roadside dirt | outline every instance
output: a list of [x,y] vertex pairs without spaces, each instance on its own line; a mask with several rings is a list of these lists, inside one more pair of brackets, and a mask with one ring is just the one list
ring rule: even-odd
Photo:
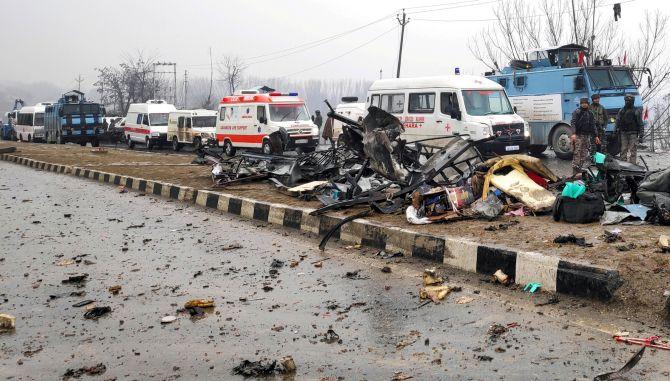
[[[554,222],[550,216],[522,217],[500,217],[495,221],[470,220],[444,224],[418,226],[407,223],[403,215],[381,215],[377,214],[369,219],[391,226],[396,226],[441,236],[461,236],[486,244],[512,247],[519,250],[532,251],[599,266],[618,269],[626,282],[618,292],[615,301],[622,301],[633,307],[643,305],[659,312],[662,308],[664,290],[670,290],[670,254],[659,252],[655,244],[661,234],[670,234],[670,227],[621,225],[604,227],[598,223],[575,225]],[[165,151],[148,152],[109,148],[106,153],[92,153],[91,148],[71,145],[62,146],[37,144],[17,143],[18,155],[48,162],[85,167],[126,175],[148,178],[203,189],[210,189],[270,202],[312,208],[321,206],[318,202],[306,202],[282,194],[273,190],[273,186],[265,182],[242,184],[225,188],[213,188],[208,167],[192,164],[193,155],[169,153]],[[583,237],[593,247],[581,247],[574,245],[560,245],[552,242],[556,236],[570,233]],[[602,237],[604,229],[620,229],[625,242],[606,243]],[[490,231],[488,227],[498,228],[501,223],[509,227]],[[7,142],[0,142],[0,148],[12,145]],[[339,213],[352,214],[356,210],[348,210]],[[626,251],[620,249],[629,245]]]

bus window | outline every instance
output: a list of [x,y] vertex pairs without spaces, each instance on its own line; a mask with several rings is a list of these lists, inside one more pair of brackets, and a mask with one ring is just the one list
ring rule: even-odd
[[142,119],[143,121],[142,114],[140,113],[137,115],[136,124],[142,124]]
[[375,94],[371,96],[371,101],[370,105],[373,106],[380,107],[380,96],[379,94]]
[[452,116],[455,112],[459,110],[459,106],[457,94],[454,92],[446,92],[440,94],[440,107],[441,113],[447,115]]
[[266,123],[267,121],[266,115],[265,106],[257,106],[257,120],[261,123]]
[[142,123],[143,125],[147,125],[148,127],[149,123],[149,119],[147,114],[143,114],[145,115],[142,115]]
[[178,118],[177,123],[177,127],[179,128],[183,128],[184,126],[184,118],[185,117],[181,116],[179,117]]
[[434,113],[435,93],[409,93],[409,100],[408,113]]
[[185,126],[188,130],[189,129],[192,127],[191,118],[186,118],[185,122],[186,122]]
[[384,94],[381,98],[381,108],[385,111],[392,113],[402,113],[404,110],[404,98],[405,98],[404,94]]
[[224,121],[226,112],[226,107],[221,107],[219,111],[219,119],[220,121]]

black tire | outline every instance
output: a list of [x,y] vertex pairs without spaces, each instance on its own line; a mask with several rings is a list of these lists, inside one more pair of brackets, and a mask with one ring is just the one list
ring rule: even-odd
[[149,137],[145,137],[145,147],[147,151],[151,150],[153,149],[154,145],[150,138]]
[[133,142],[130,136],[131,135],[127,135],[126,140],[127,145],[130,150],[134,149],[135,143],[136,142]]
[[224,152],[226,156],[231,157],[235,155],[236,151],[236,149],[229,140],[226,140],[224,143]]
[[32,142],[32,136],[29,134],[27,138],[27,142]]
[[311,153],[315,151],[317,147],[316,146],[314,147],[302,147],[301,150],[304,153]]
[[572,159],[573,153],[573,147],[570,138],[574,133],[571,127],[565,124],[561,124],[556,127],[553,131],[551,141],[554,152],[557,157],[564,160],[568,160]]
[[272,149],[272,147],[268,139],[262,142],[262,147],[261,149],[263,154],[269,155],[274,153]]
[[88,144],[87,143],[86,141],[78,143],[80,144],[80,146],[84,147]]
[[531,155],[538,156],[542,154],[547,148],[547,145],[532,145],[528,147],[528,150]]
[[176,136],[174,136],[172,140],[172,147],[173,151],[177,152],[179,151],[181,147]]
[[92,147],[99,147],[100,145],[99,141],[96,139],[91,142]]

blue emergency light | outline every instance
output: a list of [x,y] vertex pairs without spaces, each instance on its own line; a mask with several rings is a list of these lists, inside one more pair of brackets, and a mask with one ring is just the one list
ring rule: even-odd
[[287,95],[291,96],[298,96],[298,93],[296,92],[292,92]]
[[459,75],[460,73],[460,69],[461,68],[457,67],[455,69],[455,75]]

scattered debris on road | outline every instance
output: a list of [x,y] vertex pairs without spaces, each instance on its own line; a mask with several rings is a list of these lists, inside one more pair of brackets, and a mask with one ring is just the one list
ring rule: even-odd
[[560,235],[555,238],[553,242],[559,244],[573,244],[582,247],[591,247],[594,245],[586,242],[584,237],[578,237],[573,234],[569,234],[567,235]]
[[99,307],[94,307],[86,312],[83,317],[86,319],[98,320],[97,319],[111,312],[112,311],[111,307],[106,306],[103,306]]
[[0,314],[0,329],[5,330],[10,330],[15,329],[16,318],[14,316],[7,314]]
[[599,375],[594,378],[594,381],[605,381],[624,380],[628,379],[625,375],[634,367],[638,364],[642,357],[645,351],[646,347],[642,347],[620,370],[613,372]]
[[81,376],[86,375],[93,376],[100,375],[105,373],[107,369],[103,362],[98,364],[90,367],[83,367],[76,369],[69,369],[63,374],[62,379],[64,381],[70,380],[72,378],[81,378]]

